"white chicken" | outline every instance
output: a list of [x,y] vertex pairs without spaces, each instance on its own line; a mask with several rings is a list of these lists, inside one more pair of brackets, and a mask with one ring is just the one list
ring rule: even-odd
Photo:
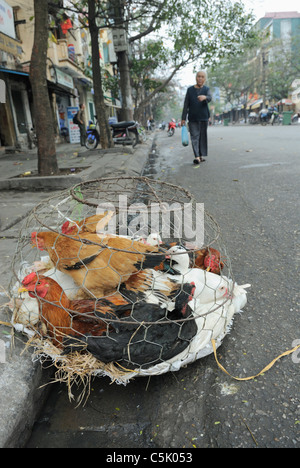
[[[19,281],[21,282],[25,276],[33,271],[38,271],[45,276],[50,277],[58,283],[62,287],[69,299],[76,299],[80,289],[69,275],[64,274],[55,268],[49,268],[51,265],[49,257],[43,257],[40,262],[35,262],[32,266],[25,262],[22,264],[18,274]],[[11,308],[14,312],[14,325],[19,324],[27,326],[33,326],[37,324],[39,320],[39,307],[38,300],[29,296],[28,292],[22,292],[18,294],[18,288],[22,285],[18,281],[13,289],[14,300],[12,301]],[[20,327],[15,327],[16,331],[20,331]]]
[[199,303],[203,304],[215,302],[222,297],[224,302],[224,296],[229,294],[233,282],[226,277],[218,275],[208,271],[197,268],[190,268],[190,261],[189,256],[185,248],[178,245],[170,248],[168,252],[172,269],[179,274],[176,275],[167,273],[165,274],[170,278],[172,278],[178,282],[187,282],[189,283],[194,282],[196,287],[194,298],[199,300]]

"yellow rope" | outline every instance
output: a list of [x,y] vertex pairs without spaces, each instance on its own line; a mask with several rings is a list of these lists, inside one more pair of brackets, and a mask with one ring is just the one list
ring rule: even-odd
[[124,367],[120,364],[117,362],[113,363],[116,365],[117,365],[125,371],[131,373],[131,372],[138,373],[138,372],[139,371],[135,370],[128,369]]
[[3,321],[0,321],[0,325],[6,326],[9,327],[13,327],[13,325],[11,323]]
[[215,358],[218,365],[225,373],[234,379],[240,381],[244,381],[251,380],[261,375],[265,372],[269,370],[280,358],[291,354],[300,348],[300,345],[298,345],[292,349],[289,350],[281,354],[272,361],[262,370],[257,374],[253,376],[242,378],[232,376],[220,363],[218,360],[217,356],[215,340],[213,339],[211,340],[212,344]]

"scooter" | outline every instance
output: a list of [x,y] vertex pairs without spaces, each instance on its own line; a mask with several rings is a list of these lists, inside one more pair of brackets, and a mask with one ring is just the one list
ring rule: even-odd
[[259,113],[259,120],[262,126],[263,125],[267,125],[268,121],[269,122],[271,115],[271,113],[269,113],[269,110],[265,108],[263,108]]
[[258,122],[258,114],[254,112],[250,112],[248,119],[250,124],[257,124]]
[[129,144],[135,147],[137,143],[139,143],[138,123],[134,121],[121,121],[123,122],[110,123],[110,128],[111,126],[113,140],[115,144],[122,144],[124,145]]
[[260,122],[262,125],[266,125],[269,123],[274,124],[274,122],[279,123],[279,113],[276,107],[275,107],[272,106],[267,109],[266,108],[262,109],[259,113],[259,118]]
[[292,124],[296,124],[300,123],[300,112],[298,112],[293,115],[291,120]]
[[175,122],[171,121],[170,123],[169,121],[168,128],[168,136],[173,136],[175,132],[176,124]]
[[98,130],[97,132],[96,124],[91,120],[90,119],[86,132],[86,136],[85,145],[87,149],[96,149],[98,145],[100,140],[100,136]]

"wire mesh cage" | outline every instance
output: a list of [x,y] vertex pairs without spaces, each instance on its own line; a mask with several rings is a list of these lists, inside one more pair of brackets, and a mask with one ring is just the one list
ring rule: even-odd
[[126,384],[131,378],[173,371],[212,352],[211,339],[215,339],[219,346],[230,327],[234,314],[245,304],[246,290],[234,282],[230,261],[222,241],[218,224],[185,189],[168,183],[141,177],[122,177],[88,181],[48,198],[35,207],[22,227],[13,262],[13,276],[10,287],[13,314],[12,321],[16,329],[28,334],[30,344],[34,345],[36,358],[42,361],[50,358],[57,367],[56,379],[68,382],[90,381],[91,376],[106,375],[118,383]]

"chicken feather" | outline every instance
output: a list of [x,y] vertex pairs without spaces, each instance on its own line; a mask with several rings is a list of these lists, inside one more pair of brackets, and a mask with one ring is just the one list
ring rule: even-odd
[[65,335],[81,336],[87,333],[93,336],[100,336],[109,329],[114,327],[106,319],[117,319],[114,309],[126,304],[128,307],[128,302],[120,296],[112,302],[105,300],[105,302],[93,299],[83,300],[70,300],[66,295],[58,283],[52,279],[35,273],[31,273],[24,278],[22,282],[23,287],[21,291],[28,291],[30,296],[38,298],[39,306],[40,319],[44,325],[46,325],[47,331],[54,344],[58,347],[62,347],[62,340]]
[[88,232],[84,232],[70,237],[50,231],[38,232],[40,233],[33,232],[31,237],[33,242],[40,250],[47,250],[52,262],[56,268],[69,275],[74,279],[75,283],[82,287],[89,295],[96,297],[101,297],[116,288],[133,274],[145,268],[152,268],[163,261],[165,254],[158,246],[150,246],[138,241],[134,241],[130,239],[117,236],[106,235],[100,236],[96,234]]
[[64,340],[65,352],[72,351],[73,345],[80,346],[79,342],[82,341],[82,349],[86,349],[98,359],[104,363],[117,362],[128,368],[133,368],[140,366],[147,368],[175,356],[188,347],[197,330],[195,320],[177,321],[183,318],[190,318],[191,310],[188,303],[193,299],[194,289],[194,284],[186,284],[175,302],[175,309],[171,312],[166,311],[157,305],[141,301],[130,310],[130,316],[123,313],[128,310],[128,306],[121,306],[116,309],[116,313],[120,316],[119,329],[102,335],[98,337],[87,335],[75,341],[72,337],[68,337]]

